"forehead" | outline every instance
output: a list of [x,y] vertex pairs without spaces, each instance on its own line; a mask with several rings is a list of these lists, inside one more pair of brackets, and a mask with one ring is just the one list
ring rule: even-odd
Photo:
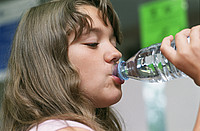
[[[82,5],[77,8],[79,12],[82,12],[80,13],[88,15],[91,19],[90,21],[88,18],[88,21],[91,26],[92,27],[85,27],[83,30],[82,35],[84,35],[91,32],[101,33],[105,31],[110,33],[108,34],[113,34],[113,29],[108,19],[107,20],[107,26],[106,24],[102,17],[101,11],[97,10],[99,9],[95,7],[90,5]],[[73,32],[71,32],[69,36],[71,36],[67,39],[69,39],[69,43],[73,42],[73,41],[75,37],[75,33]]]
[[[103,20],[102,16],[102,12],[97,8],[93,6],[89,5],[83,5],[79,7],[78,6],[78,11],[84,14],[86,14],[93,20],[88,22],[93,26],[94,26],[98,24],[101,24],[99,25],[104,24],[102,25],[106,26],[105,22]],[[106,22],[109,24],[111,23],[109,21],[108,18]],[[91,22],[93,23],[90,23]]]

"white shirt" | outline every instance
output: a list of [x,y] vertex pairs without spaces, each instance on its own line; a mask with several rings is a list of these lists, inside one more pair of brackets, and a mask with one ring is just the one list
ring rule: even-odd
[[94,130],[87,126],[81,123],[75,121],[65,120],[60,120],[52,119],[54,120],[49,120],[45,121],[42,123],[38,125],[38,127],[36,126],[29,130],[30,131],[55,131],[68,127],[76,127],[86,129],[90,131],[94,131]]

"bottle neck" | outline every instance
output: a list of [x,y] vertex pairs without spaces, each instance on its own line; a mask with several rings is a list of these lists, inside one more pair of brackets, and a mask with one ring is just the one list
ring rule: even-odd
[[122,61],[118,64],[117,69],[118,73],[118,77],[122,80],[128,80],[129,79],[128,74],[128,69],[126,65],[126,62],[124,61]]

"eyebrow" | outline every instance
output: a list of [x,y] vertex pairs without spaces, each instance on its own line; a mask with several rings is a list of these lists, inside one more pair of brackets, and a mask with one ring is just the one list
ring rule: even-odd
[[82,34],[84,35],[88,34],[92,32],[97,33],[102,33],[103,32],[102,29],[98,28],[90,28],[86,30],[87,31]]
[[[104,32],[103,31],[101,28],[95,27],[96,28],[92,28],[88,29],[85,33],[82,34],[85,35],[95,32],[94,33],[100,34]],[[116,37],[114,34],[114,32],[112,30],[111,36]]]

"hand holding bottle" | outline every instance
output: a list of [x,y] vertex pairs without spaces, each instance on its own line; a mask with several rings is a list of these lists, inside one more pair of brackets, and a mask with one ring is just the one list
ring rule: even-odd
[[[192,78],[197,85],[200,86],[200,25],[198,26],[196,26],[190,29],[185,29],[176,34],[175,39],[176,46],[176,50],[170,46],[173,39],[173,36],[170,36],[163,39],[162,44],[160,49],[164,56],[173,64],[179,69]],[[188,42],[187,37],[190,37],[190,45]]]

